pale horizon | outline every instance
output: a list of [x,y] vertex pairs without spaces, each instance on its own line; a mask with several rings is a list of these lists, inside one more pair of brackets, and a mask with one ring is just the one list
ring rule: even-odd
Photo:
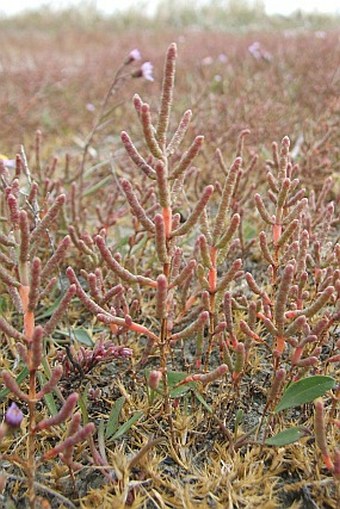
[[[97,0],[85,2],[82,0],[60,0],[56,1],[42,0],[30,0],[28,7],[27,0],[12,0],[0,7],[0,14],[7,16],[14,15],[24,11],[36,9],[45,5],[55,8],[63,8],[71,6],[79,6],[83,7],[87,5],[97,7],[98,11],[109,15],[115,12],[143,5],[141,6],[150,14],[154,12],[159,2],[156,0],[139,0],[123,0],[125,2],[108,0]],[[298,10],[306,12],[331,13],[340,14],[340,9],[338,0],[304,0],[285,0],[285,2],[274,0],[263,0],[267,14],[279,14],[288,15]],[[192,1],[193,5],[198,3]]]

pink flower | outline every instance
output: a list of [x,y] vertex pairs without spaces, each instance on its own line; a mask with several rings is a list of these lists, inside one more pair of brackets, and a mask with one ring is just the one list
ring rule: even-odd
[[154,81],[153,74],[153,64],[152,66],[151,62],[144,62],[141,67],[142,74],[143,78],[149,81]]
[[132,72],[132,77],[137,78],[143,77],[145,79],[149,81],[154,81],[153,74],[153,65],[148,61],[143,63],[139,69],[133,73]]
[[261,46],[259,42],[255,41],[255,42],[251,44],[248,48],[248,50],[255,59],[260,60],[261,58]]
[[125,62],[126,66],[127,65],[135,61],[137,61],[141,60],[141,54],[139,50],[135,48],[136,49],[131,50]]
[[131,59],[132,58],[135,62],[137,60],[141,60],[141,54],[139,50],[137,49],[133,49],[130,53],[129,55]]
[[203,58],[201,62],[202,64],[203,65],[207,66],[212,64],[213,62],[213,58],[210,56],[206,56],[208,57]]
[[87,103],[86,105],[86,109],[90,112],[94,112],[96,108],[94,104],[90,103]]
[[249,53],[257,60],[263,60],[268,61],[268,62],[272,60],[272,56],[271,53],[265,50],[258,41],[253,42],[248,48]]
[[17,405],[13,402],[7,410],[5,416],[5,421],[8,426],[12,428],[18,428],[20,425],[23,419],[23,414]]
[[7,156],[0,154],[0,159],[3,163],[6,168],[12,169],[16,167],[16,163],[15,159],[8,159]]
[[219,62],[224,63],[226,63],[228,60],[228,58],[226,54],[222,53],[220,54],[219,54],[218,58]]

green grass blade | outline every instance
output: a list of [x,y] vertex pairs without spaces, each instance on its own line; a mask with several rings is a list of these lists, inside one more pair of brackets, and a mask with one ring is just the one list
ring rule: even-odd
[[82,415],[83,423],[85,425],[89,423],[89,418],[87,408],[88,401],[87,400],[87,392],[88,390],[87,387],[84,393],[80,395],[78,402],[79,407]]
[[113,406],[106,426],[105,433],[105,439],[108,439],[112,437],[117,430],[118,429],[119,421],[119,417],[122,409],[126,400],[126,398],[122,396],[116,400]]
[[115,440],[119,438],[125,434],[135,423],[139,421],[144,414],[144,412],[142,411],[138,411],[126,422],[124,423],[112,437],[111,440]]
[[[58,412],[58,409],[54,398],[53,393],[48,393],[43,398],[48,409],[51,415],[51,416],[55,416]],[[41,389],[47,382],[47,380],[45,377],[42,372],[38,372],[37,374]]]
[[205,400],[201,394],[196,390],[194,390],[195,397],[196,397],[198,401],[202,404],[207,411],[212,414],[213,413],[213,409],[211,407]]

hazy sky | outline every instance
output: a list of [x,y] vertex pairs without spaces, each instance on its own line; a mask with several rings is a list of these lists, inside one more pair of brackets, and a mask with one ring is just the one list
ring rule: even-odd
[[[264,0],[268,13],[277,13],[288,14],[298,9],[306,11],[333,12],[340,12],[340,5],[339,0]],[[8,1],[4,0],[0,0],[0,13],[8,15],[16,13],[28,8],[35,8],[45,4],[56,6],[78,5],[82,0],[28,0],[12,0]],[[139,3],[134,0],[103,0],[94,0],[92,3],[97,5],[97,8],[109,14],[113,13],[117,8],[122,9]],[[157,3],[157,0],[142,0],[141,3],[151,11]],[[196,2],[188,0],[188,3],[196,4]]]

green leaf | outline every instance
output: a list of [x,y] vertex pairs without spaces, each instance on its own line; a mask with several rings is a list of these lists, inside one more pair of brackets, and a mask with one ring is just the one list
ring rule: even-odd
[[[27,367],[24,367],[17,377],[16,376],[16,381],[19,386],[28,376],[29,374],[29,371]],[[0,391],[0,400],[4,399],[10,392],[9,389],[5,388]]]
[[189,382],[185,384],[175,387],[179,383],[187,377],[189,373],[181,372],[169,371],[167,375],[168,384],[170,389],[169,396],[173,398],[177,398],[183,395],[188,392],[188,391],[197,387],[197,382]]
[[[55,416],[58,412],[57,406],[55,401],[54,398],[53,393],[49,393],[44,396],[44,400],[47,407],[51,415],[51,416]],[[47,382],[47,380],[45,377],[42,372],[37,373],[41,389]]]
[[333,378],[326,376],[322,376],[316,375],[291,383],[285,391],[280,401],[275,409],[275,414],[283,410],[308,403],[325,394],[326,392],[334,387],[336,382]]
[[89,417],[87,409],[87,405],[88,403],[87,398],[88,388],[87,386],[84,393],[80,395],[78,402],[79,407],[82,415],[83,420],[83,424],[85,425],[89,423]]
[[188,392],[188,391],[193,390],[196,388],[197,384],[194,382],[189,382],[188,384],[184,384],[180,386],[173,389],[169,392],[169,396],[172,398],[178,398],[182,396]]
[[280,432],[274,436],[266,440],[265,443],[266,445],[281,446],[287,445],[293,443],[297,441],[304,436],[306,436],[306,432],[301,428],[297,427],[294,427]]
[[73,332],[75,339],[80,343],[84,345],[89,347],[93,347],[94,343],[92,339],[87,330],[86,330],[82,328],[76,328],[71,332]]
[[196,397],[199,402],[203,405],[208,412],[212,414],[213,413],[213,409],[211,407],[205,400],[201,394],[196,390],[194,390],[195,397]]
[[173,387],[176,385],[188,376],[189,376],[188,373],[182,372],[172,371],[168,371],[167,374],[167,379],[169,387]]
[[140,420],[140,418],[144,415],[144,411],[138,411],[126,422],[124,423],[112,437],[111,440],[115,440],[119,438],[125,434],[134,424]]
[[113,406],[106,426],[105,433],[105,438],[108,439],[112,437],[117,430],[118,429],[119,421],[119,417],[124,404],[126,400],[126,398],[122,396],[116,400]]

